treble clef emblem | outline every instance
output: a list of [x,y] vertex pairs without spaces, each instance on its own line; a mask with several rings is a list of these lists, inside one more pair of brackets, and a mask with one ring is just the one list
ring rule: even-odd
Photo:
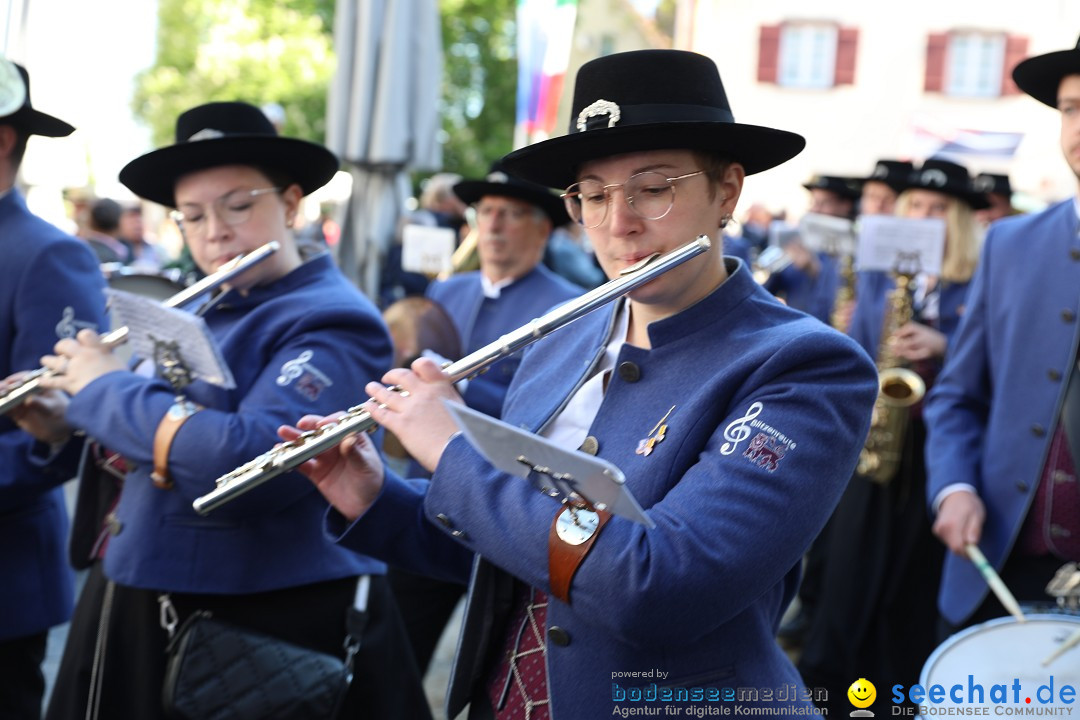
[[275,381],[280,386],[284,386],[302,375],[304,371],[304,365],[311,360],[313,353],[311,350],[304,350],[296,359],[285,362],[281,368],[281,373]]
[[61,320],[57,324],[55,328],[57,337],[63,339],[73,338],[77,334],[77,329],[75,321],[75,311],[73,306],[66,306],[62,312]]
[[750,436],[751,430],[747,426],[749,422],[758,416],[763,408],[762,402],[754,402],[749,407],[745,415],[729,424],[724,431],[724,438],[728,441],[721,446],[720,451],[722,455],[729,455],[733,453],[738,445]]

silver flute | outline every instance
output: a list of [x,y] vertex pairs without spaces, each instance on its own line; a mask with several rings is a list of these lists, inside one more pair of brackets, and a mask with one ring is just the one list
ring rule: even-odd
[[[664,255],[655,254],[622,271],[621,277],[612,280],[509,333],[444,368],[443,372],[453,382],[475,376],[497,360],[514,353],[576,319],[613,301],[675,267],[707,251],[712,244],[708,235],[701,235],[689,243]],[[338,420],[302,434],[295,440],[281,444],[216,480],[216,488],[192,502],[194,508],[200,515],[206,515],[239,496],[336,446],[348,436],[364,431],[374,430],[377,424],[361,403],[349,409]]]
[[[268,258],[280,249],[280,244],[276,241],[272,241],[248,253],[240,255],[226,263],[217,271],[162,302],[164,306],[172,308],[179,307],[216,288]],[[6,393],[0,396],[0,415],[10,412],[31,396],[41,391],[41,379],[62,374],[43,367],[28,373],[20,383]],[[108,348],[116,347],[126,341],[129,330],[125,325],[100,336],[100,342]]]

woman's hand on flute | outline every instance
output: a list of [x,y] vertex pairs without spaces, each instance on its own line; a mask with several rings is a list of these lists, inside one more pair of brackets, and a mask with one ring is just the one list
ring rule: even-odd
[[[361,432],[347,436],[339,445],[300,465],[297,470],[310,479],[329,503],[351,522],[366,512],[380,495],[384,480],[384,470],[382,460],[367,433]],[[304,433],[338,421],[344,413],[338,413],[325,417],[309,415],[299,419],[296,427],[280,426],[277,433],[284,441],[291,442]]]
[[94,380],[110,372],[126,369],[125,362],[114,355],[111,349],[100,341],[100,336],[92,330],[84,329],[79,332],[75,339],[62,339],[54,347],[54,355],[42,356],[42,365],[57,374],[50,376],[43,376],[40,383],[43,388],[61,390],[73,396]]
[[391,370],[383,377],[383,381],[395,389],[371,382],[364,388],[372,399],[364,405],[374,420],[394,434],[413,458],[427,470],[433,472],[448,441],[458,431],[458,427],[444,405],[444,401],[462,402],[461,397],[436,362],[423,356],[412,363],[411,369],[402,368]]

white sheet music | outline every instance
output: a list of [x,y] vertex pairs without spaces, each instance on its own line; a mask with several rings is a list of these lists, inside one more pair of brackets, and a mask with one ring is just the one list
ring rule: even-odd
[[226,389],[236,388],[234,378],[203,318],[180,310],[166,307],[147,297],[110,288],[106,290],[115,327],[127,326],[129,330],[127,341],[135,355],[150,359],[154,358],[154,341],[175,342],[180,349],[180,359],[195,378]]
[[940,275],[943,259],[945,236],[945,220],[938,218],[918,219],[876,215],[861,217],[859,221],[859,235],[855,266],[857,270],[897,271],[912,274],[920,272],[936,275]]
[[402,268],[407,271],[422,273],[433,276],[452,269],[452,256],[455,246],[455,234],[450,228],[413,225],[406,225],[403,230],[402,243]]
[[799,221],[799,232],[803,245],[810,250],[836,256],[848,256],[855,252],[855,235],[852,221],[848,219],[816,213],[807,213]]
[[579,451],[563,449],[545,438],[517,428],[457,403],[445,403],[469,443],[496,468],[504,472],[523,478],[529,477],[530,466],[519,461],[518,457],[524,457],[534,466],[542,466],[554,472],[569,476],[576,492],[597,507],[652,528],[656,525],[644,512],[625,484],[625,477],[618,467],[602,459]]

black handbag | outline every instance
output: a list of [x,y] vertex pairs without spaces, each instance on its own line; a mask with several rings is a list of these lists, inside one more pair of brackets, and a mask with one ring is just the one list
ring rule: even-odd
[[253,631],[214,619],[209,612],[199,611],[188,617],[168,644],[166,674],[163,689],[163,701],[166,715],[177,720],[327,720],[334,717],[344,699],[351,677],[348,665],[337,657],[305,648]]

